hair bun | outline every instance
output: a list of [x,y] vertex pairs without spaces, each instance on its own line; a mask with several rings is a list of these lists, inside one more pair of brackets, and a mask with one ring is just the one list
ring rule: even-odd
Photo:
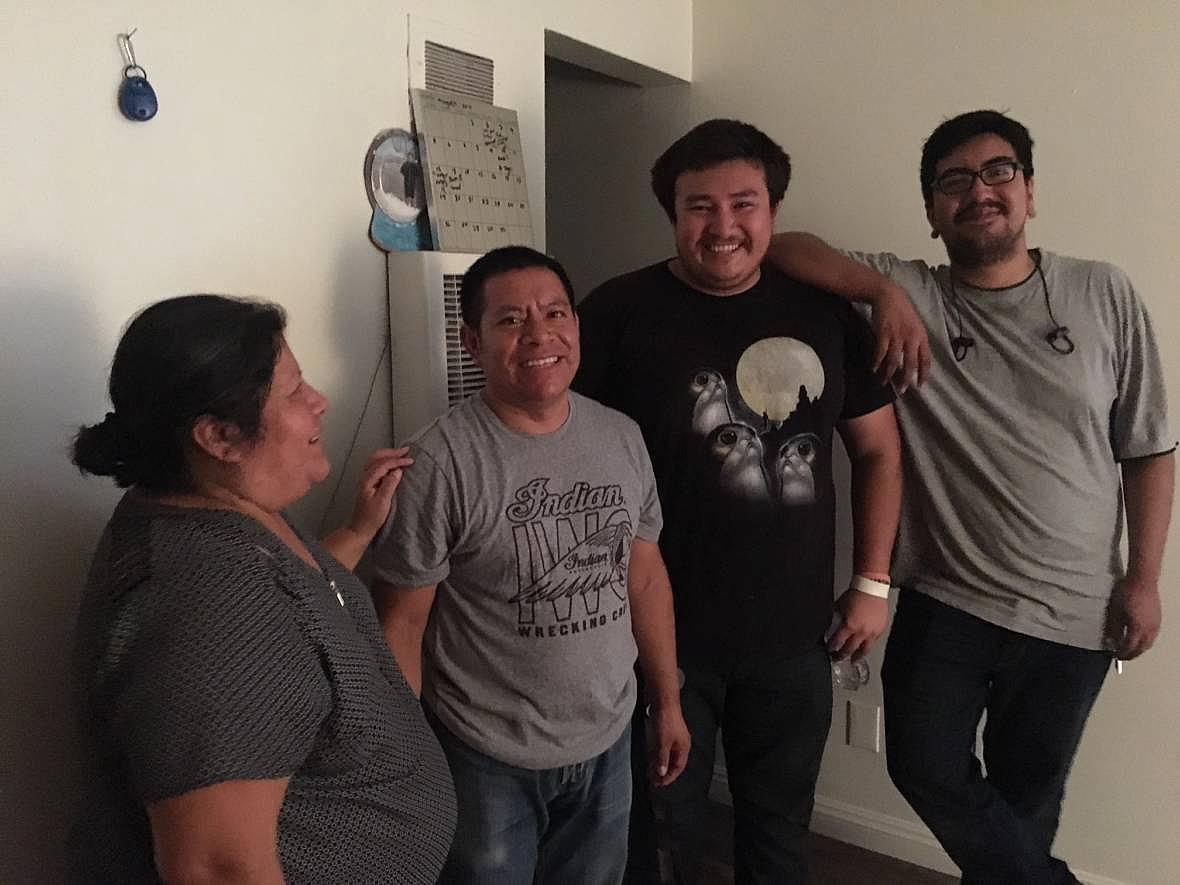
[[124,487],[134,484],[140,476],[138,467],[142,457],[142,448],[128,424],[120,415],[113,411],[106,414],[103,421],[97,424],[80,428],[73,445],[73,462],[83,472],[97,475],[114,477],[118,485]]

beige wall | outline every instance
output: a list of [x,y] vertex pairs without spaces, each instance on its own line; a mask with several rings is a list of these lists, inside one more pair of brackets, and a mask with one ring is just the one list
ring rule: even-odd
[[[807,228],[840,245],[945,261],[925,222],[916,178],[921,141],[941,119],[964,110],[996,106],[1028,124],[1036,140],[1038,217],[1030,226],[1030,241],[1045,248],[1116,262],[1129,272],[1152,314],[1162,345],[1172,401],[1180,405],[1180,364],[1168,344],[1180,338],[1180,307],[1173,296],[1180,269],[1176,183],[1180,181],[1179,46],[1180,6],[1170,0],[1115,3],[902,0],[831,3],[818,0],[698,0],[694,5],[693,83],[687,101],[617,89],[611,98],[564,83],[587,98],[566,98],[602,117],[596,128],[607,132],[612,102],[620,111],[613,132],[585,145],[582,163],[601,170],[596,189],[611,198],[582,204],[575,219],[549,213],[550,245],[590,278],[598,261],[603,275],[657,257],[672,249],[670,233],[647,188],[646,172],[657,153],[691,124],[713,116],[733,116],[755,122],[788,148],[796,174],[779,218],[779,228]],[[1165,885],[1180,876],[1180,748],[1180,615],[1175,583],[1180,576],[1180,543],[1173,541],[1164,573],[1165,632],[1154,652],[1108,684],[1094,711],[1071,781],[1057,849],[1094,882]],[[883,757],[843,746],[843,707],[839,706],[820,783],[816,823],[832,832],[949,867],[887,780]],[[857,699],[880,700],[877,679]],[[556,162],[551,170],[551,202],[560,172]],[[619,150],[633,132],[636,152]],[[551,111],[550,141],[559,123]],[[591,249],[576,255],[579,241]]]
[[[669,75],[686,77],[690,69],[691,16],[689,0],[609,1],[593,4],[539,0],[452,0],[448,4],[346,0],[328,4],[272,0],[109,4],[0,0],[0,102],[5,130],[0,162],[0,388],[2,396],[0,483],[0,684],[0,879],[12,884],[55,882],[64,824],[73,800],[74,763],[67,681],[68,638],[88,557],[117,494],[108,481],[78,477],[66,461],[67,442],[77,424],[101,419],[106,410],[105,375],[120,328],[135,308],[166,295],[200,290],[258,294],[285,304],[292,316],[290,338],[306,372],[334,401],[326,431],[336,464],[343,459],[386,334],[384,261],[366,238],[370,212],[363,186],[362,161],[370,140],[383,127],[407,124],[407,13],[477,34],[497,61],[497,100],[519,110],[537,230],[544,236],[543,46],[548,28]],[[137,55],[159,94],[162,109],[150,124],[131,124],[118,116],[114,101],[122,64],[114,34],[134,26]],[[360,446],[377,445],[389,433],[388,369],[382,369]],[[298,509],[313,528],[327,504],[330,481]]]

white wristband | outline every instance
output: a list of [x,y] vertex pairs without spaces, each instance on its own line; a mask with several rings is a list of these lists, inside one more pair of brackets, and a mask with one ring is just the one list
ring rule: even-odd
[[849,585],[849,589],[859,591],[875,597],[888,599],[890,590],[890,584],[872,579],[859,575],[854,575],[851,580]]

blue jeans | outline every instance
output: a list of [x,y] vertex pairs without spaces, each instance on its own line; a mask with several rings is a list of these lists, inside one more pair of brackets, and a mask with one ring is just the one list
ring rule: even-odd
[[[1110,666],[1110,653],[1072,647],[1023,635],[989,623],[918,592],[902,590],[883,665],[887,761],[891,779],[962,871],[962,882],[992,885],[1077,884],[1066,863],[1051,856],[1067,779],[1088,716]],[[977,729],[984,711],[988,714],[983,737],[985,774],[974,751]]]
[[656,812],[673,845],[673,864],[678,885],[706,881],[700,850],[701,836],[709,822],[708,793],[713,774],[716,739],[720,728],[734,812],[734,868],[736,885],[802,885],[807,881],[810,821],[814,804],[815,787],[831,720],[832,698],[831,666],[827,651],[818,642],[813,648],[775,660],[744,660],[723,674],[682,661],[685,679],[681,694],[682,707],[693,741],[686,769],[674,784],[650,791]]
[[532,770],[507,765],[477,751],[452,734],[433,715],[429,717],[449,762],[458,799],[458,826],[439,884],[443,885],[619,885],[626,865],[628,824],[631,801],[630,726],[609,749],[587,761],[552,769]]

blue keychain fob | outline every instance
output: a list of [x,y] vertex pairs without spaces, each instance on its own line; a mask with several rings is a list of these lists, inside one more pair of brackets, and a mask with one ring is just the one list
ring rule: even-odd
[[121,112],[127,119],[134,121],[147,121],[154,117],[158,109],[157,95],[146,77],[146,71],[137,65],[128,65],[123,72],[124,79],[118,90],[118,105]]

